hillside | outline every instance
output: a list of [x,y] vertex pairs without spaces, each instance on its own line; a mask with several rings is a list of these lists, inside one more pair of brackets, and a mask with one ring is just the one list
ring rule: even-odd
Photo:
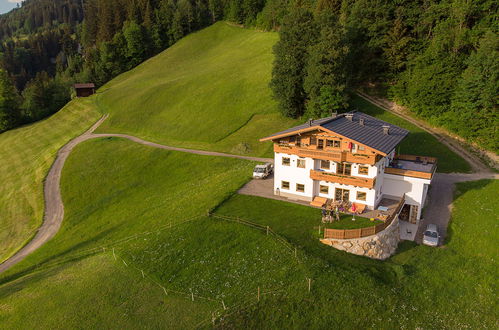
[[[321,244],[309,221],[315,210],[305,206],[234,194],[249,179],[254,162],[239,159],[197,155],[159,149],[112,137],[101,137],[78,145],[70,155],[62,171],[61,188],[65,214],[61,229],[53,239],[0,276],[0,322],[7,328],[189,328],[217,326],[224,328],[258,328],[265,324],[270,328],[328,328],[423,328],[430,324],[443,328],[491,328],[495,325],[494,310],[497,263],[491,246],[498,240],[494,231],[483,234],[483,228],[493,228],[498,212],[494,199],[498,189],[497,180],[459,184],[449,235],[445,247],[436,249],[407,242],[401,244],[397,255],[383,262],[344,253]],[[271,49],[277,34],[258,32],[218,23],[213,26],[187,37],[166,51],[110,82],[95,97],[71,102],[63,111],[45,121],[0,135],[0,151],[8,152],[10,158],[0,159],[2,179],[20,168],[0,199],[0,210],[22,211],[26,219],[40,223],[42,208],[42,182],[58,148],[90,126],[101,114],[109,113],[110,117],[98,130],[104,133],[128,133],[146,139],[172,145],[256,155],[269,155],[270,145],[257,142],[258,138],[298,122],[280,116],[268,88],[272,59]],[[357,99],[354,104],[361,110],[409,129],[415,134],[403,144],[403,152],[442,156],[439,162],[445,171],[467,170],[466,163],[427,133],[384,111]],[[21,202],[23,194],[35,200],[37,214]],[[31,232],[24,229],[24,236],[9,244],[13,247],[28,239]],[[11,226],[19,219],[14,214],[6,218],[6,225]],[[233,221],[220,220],[219,216],[230,216]],[[253,222],[246,227],[240,218]]]
[[92,105],[91,100],[76,100],[71,102],[59,112],[51,117],[35,124],[20,128],[0,134],[0,176],[2,180],[0,187],[0,246],[0,262],[6,259],[30,239],[35,233],[42,221],[43,213],[43,181],[59,149],[72,138],[80,134],[89,127],[99,118],[99,114]]
[[113,80],[101,88],[101,94],[97,100],[101,111],[110,114],[110,118],[99,128],[98,132],[117,132],[135,135],[152,141],[181,146],[257,155],[267,154],[271,145],[258,143],[258,138],[292,125],[297,122],[279,115],[268,85],[270,78],[273,58],[272,47],[279,36],[275,33],[266,33],[243,29],[220,22],[199,32],[190,35],[169,49]]

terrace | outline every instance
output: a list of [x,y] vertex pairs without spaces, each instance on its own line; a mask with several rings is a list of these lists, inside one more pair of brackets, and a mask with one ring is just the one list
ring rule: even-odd
[[397,155],[395,158],[385,170],[385,174],[399,175],[406,176],[431,180],[436,170],[437,159],[433,157],[424,157],[409,155]]

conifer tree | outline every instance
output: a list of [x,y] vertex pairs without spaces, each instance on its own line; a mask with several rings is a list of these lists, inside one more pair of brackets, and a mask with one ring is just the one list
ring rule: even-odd
[[296,118],[300,116],[304,113],[306,96],[303,86],[309,46],[315,39],[315,29],[312,15],[308,10],[296,6],[284,20],[280,33],[280,39],[274,47],[275,60],[270,84],[281,111],[284,115]]
[[343,111],[348,105],[346,91],[348,84],[346,68],[346,59],[349,53],[349,49],[344,39],[344,33],[342,28],[337,22],[336,17],[329,12],[325,12],[320,16],[318,25],[320,29],[320,34],[315,44],[310,47],[310,54],[306,69],[307,73],[304,83],[304,88],[308,96],[307,107],[307,111],[310,116],[315,118],[329,115],[333,111]]
[[5,70],[0,69],[0,132],[7,130],[16,126],[20,121],[19,104],[19,100],[17,92],[10,78]]

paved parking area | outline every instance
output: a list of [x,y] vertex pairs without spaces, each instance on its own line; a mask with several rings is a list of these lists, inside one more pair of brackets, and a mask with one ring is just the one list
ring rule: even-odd
[[238,191],[239,194],[255,196],[267,198],[284,201],[307,206],[310,206],[309,202],[297,200],[275,195],[274,192],[274,175],[272,174],[265,179],[254,179],[249,182]]

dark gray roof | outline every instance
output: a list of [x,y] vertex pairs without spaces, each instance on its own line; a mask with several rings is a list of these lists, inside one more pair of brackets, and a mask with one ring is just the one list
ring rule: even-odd
[[[356,141],[369,147],[387,154],[393,150],[407,135],[408,131],[402,128],[357,111],[341,114],[334,117],[329,117],[311,121],[311,126],[308,122],[304,124],[276,133],[268,137],[278,136],[300,130],[312,126],[319,126]],[[383,126],[389,126],[389,134],[384,134],[383,130]],[[360,119],[364,119],[364,126],[360,125]],[[348,119],[346,115],[353,115],[352,120]]]

